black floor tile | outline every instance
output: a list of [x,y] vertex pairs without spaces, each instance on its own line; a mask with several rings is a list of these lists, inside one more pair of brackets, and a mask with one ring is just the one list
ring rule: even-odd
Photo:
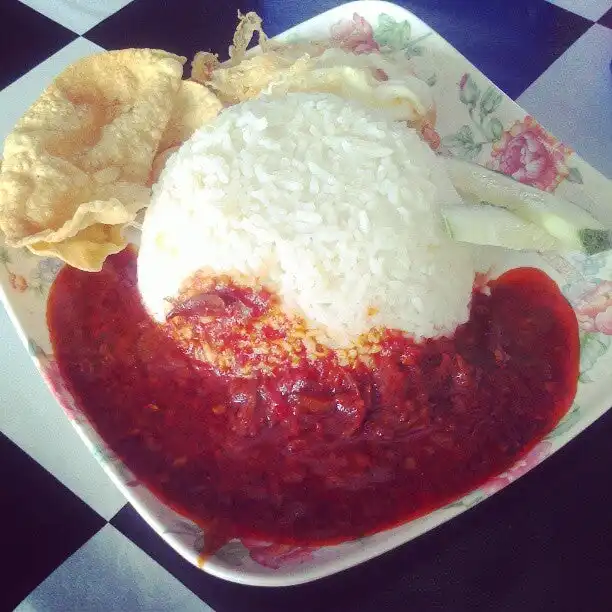
[[257,10],[258,0],[181,0],[177,2],[166,0],[135,0],[93,28],[83,36],[106,49],[116,49],[130,47],[146,47],[159,48],[192,58],[196,51],[208,50],[218,53],[223,57],[227,57],[227,49],[231,41],[237,22],[237,11]]
[[[612,29],[612,7],[603,17],[602,16],[598,22],[598,23]],[[611,53],[611,61],[612,59],[612,51]]]
[[0,524],[2,528],[2,573],[0,583],[0,610],[10,610],[72,554],[106,524],[105,520],[40,465],[0,432],[0,479],[2,490],[0,497]]
[[0,39],[0,89],[2,89],[78,37],[75,33],[51,20],[17,0],[0,0],[0,25],[2,32]]

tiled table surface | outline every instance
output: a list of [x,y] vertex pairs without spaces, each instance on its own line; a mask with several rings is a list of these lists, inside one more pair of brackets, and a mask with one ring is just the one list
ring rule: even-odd
[[[612,572],[612,450],[612,414],[604,417],[574,442],[514,486],[438,530],[376,560],[332,578],[290,589],[257,589],[229,584],[207,576],[182,560],[142,522],[85,449],[40,378],[0,306],[0,466],[1,473],[0,518],[5,537],[0,610],[38,611],[185,610],[306,610],[315,609],[354,610],[386,609],[399,610],[610,610],[608,593]],[[399,2],[437,30],[531,114],[607,176],[612,178],[612,0],[406,0]],[[125,46],[154,46],[189,56],[204,45],[222,53],[234,29],[236,9],[259,11],[272,35],[338,4],[336,0],[246,0],[242,2],[207,0],[0,0],[0,139],[6,135],[22,111],[61,68],[89,52]]]

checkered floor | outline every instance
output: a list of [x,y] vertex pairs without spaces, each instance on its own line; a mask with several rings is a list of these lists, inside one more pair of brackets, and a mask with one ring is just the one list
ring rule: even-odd
[[[565,449],[514,486],[438,530],[379,559],[318,583],[285,589],[258,589],[225,583],[191,567],[154,534],[114,488],[85,449],[38,376],[0,308],[0,469],[1,475],[0,520],[5,532],[0,610],[57,611],[223,610],[419,610],[610,610],[608,586],[612,577],[612,489],[609,485],[612,468],[612,414],[605,417]],[[440,32],[490,78],[607,176],[612,177],[612,0],[407,0],[399,2]],[[0,140],[49,79],[77,58],[97,50],[133,46],[161,47],[189,57],[204,44],[222,55],[234,29],[236,9],[258,10],[272,35],[340,3],[334,0],[0,0]]]

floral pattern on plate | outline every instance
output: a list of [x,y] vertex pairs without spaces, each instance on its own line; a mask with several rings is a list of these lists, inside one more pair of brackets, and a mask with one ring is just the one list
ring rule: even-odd
[[[502,132],[498,139],[493,142],[492,160],[488,163],[488,167],[506,174],[523,183],[531,185],[544,191],[553,191],[562,180],[570,177],[570,170],[567,165],[567,161],[573,152],[570,148],[560,143],[551,135],[544,130],[532,117],[528,116],[523,120],[518,120],[508,129]],[[575,169],[573,175],[577,180],[581,176]]]
[[581,295],[578,301],[575,305],[575,309],[580,327],[586,332],[597,332],[607,335],[612,335],[612,282],[608,281],[603,281]]
[[501,120],[495,113],[503,100],[503,94],[491,85],[482,92],[475,79],[466,72],[461,78],[458,85],[460,102],[466,106],[471,124],[465,124],[455,133],[445,137],[444,143],[454,154],[467,159],[474,159],[479,156],[484,146],[491,145],[491,156],[486,162],[487,167],[510,176],[516,180],[542,190],[552,192],[565,179],[578,183],[584,182],[580,172],[576,167],[568,167],[568,161],[574,152],[545,130],[530,115],[517,120],[505,129]]
[[268,543],[243,538],[241,541],[243,545],[248,551],[249,556],[256,562],[268,568],[277,569],[288,566],[301,564],[308,561],[312,560],[312,553],[319,547],[299,547],[283,544]]
[[8,275],[8,283],[13,290],[17,293],[23,293],[30,291],[41,297],[45,295],[48,289],[52,283],[57,273],[63,264],[60,260],[50,257],[38,258],[32,254],[26,249],[20,249],[21,256],[34,260],[35,265],[27,275],[14,270],[13,265],[14,251],[0,245],[0,266],[3,266]]
[[492,495],[507,486],[539,464],[547,457],[551,454],[552,446],[548,440],[544,440],[538,444],[529,452],[520,459],[508,470],[491,479],[480,489],[488,496]]
[[378,43],[374,38],[374,32],[372,27],[368,21],[356,13],[354,13],[351,19],[345,19],[341,20],[332,26],[330,33],[331,34],[330,41],[333,45],[357,54],[375,52],[381,51]]

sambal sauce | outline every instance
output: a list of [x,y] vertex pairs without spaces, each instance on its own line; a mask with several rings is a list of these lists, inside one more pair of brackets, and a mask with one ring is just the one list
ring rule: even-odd
[[209,365],[188,356],[145,312],[136,286],[136,253],[129,250],[108,259],[102,272],[94,274],[64,267],[52,287],[47,318],[60,371],[81,409],[106,442],[142,482],[173,508],[204,526],[214,520],[230,537],[257,537],[270,541],[301,544],[332,543],[363,536],[414,518],[463,495],[511,465],[554,427],[573,401],[577,384],[579,349],[576,317],[554,282],[541,271],[530,268],[512,269],[473,294],[469,321],[457,329],[453,337],[415,343],[399,333],[388,333],[369,367],[341,366],[327,359],[278,370],[273,376],[234,377],[214,372]]

